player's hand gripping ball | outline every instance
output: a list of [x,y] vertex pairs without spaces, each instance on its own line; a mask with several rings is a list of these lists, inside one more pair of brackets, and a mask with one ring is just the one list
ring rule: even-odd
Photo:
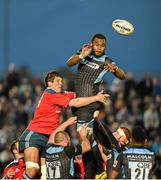
[[126,20],[122,19],[117,19],[113,21],[112,24],[113,29],[118,33],[122,35],[129,35],[133,33],[134,32],[134,28],[133,24]]

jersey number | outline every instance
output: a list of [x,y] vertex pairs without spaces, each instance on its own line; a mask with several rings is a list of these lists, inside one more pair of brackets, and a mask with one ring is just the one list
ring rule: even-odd
[[51,167],[47,167],[47,176],[49,179],[52,178],[60,178],[61,177],[60,174],[60,167],[58,166],[55,166]]
[[131,178],[134,179],[145,179],[146,178],[147,179],[148,178],[149,170],[148,168],[132,168],[131,171]]

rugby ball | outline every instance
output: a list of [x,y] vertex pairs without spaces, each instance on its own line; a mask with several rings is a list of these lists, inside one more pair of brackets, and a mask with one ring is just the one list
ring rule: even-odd
[[122,19],[117,19],[113,21],[112,24],[113,29],[118,33],[122,35],[129,35],[133,33],[134,32],[134,28],[133,24],[126,20]]

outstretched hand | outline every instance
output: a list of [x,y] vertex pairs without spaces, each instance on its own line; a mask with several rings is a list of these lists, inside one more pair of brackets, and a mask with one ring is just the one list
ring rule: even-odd
[[113,73],[115,73],[118,68],[115,64],[105,62],[104,67],[106,71]]
[[92,49],[90,44],[84,44],[82,48],[82,50],[80,54],[82,58],[84,58],[90,54],[92,50]]
[[105,92],[102,90],[97,94],[98,100],[98,101],[103,103],[107,103],[108,100],[110,96],[109,94],[102,94]]

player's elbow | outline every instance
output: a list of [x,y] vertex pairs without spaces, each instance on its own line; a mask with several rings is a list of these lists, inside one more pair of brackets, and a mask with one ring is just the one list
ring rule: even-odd
[[120,81],[121,80],[124,80],[126,77],[125,73],[123,73],[123,74],[119,76]]
[[114,74],[115,76],[121,80],[124,80],[126,78],[126,74],[125,73],[122,69],[118,69]]
[[72,99],[71,101],[70,99],[69,106],[72,107],[80,107],[80,104],[78,100],[76,99]]
[[69,59],[66,63],[69,68],[70,66],[71,68],[72,64]]

